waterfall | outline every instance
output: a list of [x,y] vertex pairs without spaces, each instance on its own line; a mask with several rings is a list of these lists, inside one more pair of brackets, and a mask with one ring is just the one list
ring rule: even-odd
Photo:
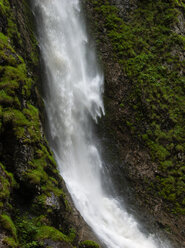
[[109,248],[154,248],[169,247],[162,243],[157,241],[154,236],[144,234],[136,221],[114,197],[109,196],[103,186],[103,182],[107,179],[102,177],[103,167],[101,157],[94,141],[92,126],[104,112],[104,108],[102,99],[103,87],[103,75],[96,62],[95,52],[88,38],[81,8],[80,0],[34,0],[34,7],[36,11],[39,35],[39,43],[45,68],[45,103],[48,121],[50,137],[50,143],[56,159],[61,174],[65,181],[76,207],[79,211],[84,219],[94,231],[105,246]]

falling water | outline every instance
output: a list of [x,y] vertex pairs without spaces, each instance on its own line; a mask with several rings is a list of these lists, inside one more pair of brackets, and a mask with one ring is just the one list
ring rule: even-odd
[[50,142],[56,158],[60,172],[64,179],[77,209],[78,209],[85,220],[92,228],[102,242],[109,248],[154,248],[168,247],[160,243],[160,244],[150,235],[146,235],[141,232],[136,221],[126,211],[114,197],[110,197],[104,190],[102,182],[107,179],[101,177],[103,169],[101,158],[93,140],[92,125],[93,120],[96,121],[104,113],[104,109],[102,100],[103,82],[103,76],[97,65],[95,57],[95,53],[90,45],[87,35],[79,0],[34,0],[37,17],[39,33],[39,41],[45,68],[46,77],[45,92],[45,102],[49,125],[50,138]]

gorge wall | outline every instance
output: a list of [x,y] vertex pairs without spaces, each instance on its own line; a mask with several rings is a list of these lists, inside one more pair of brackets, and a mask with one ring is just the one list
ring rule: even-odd
[[[154,1],[148,0],[83,0],[85,12],[89,20],[89,26],[96,40],[98,54],[105,73],[105,100],[106,115],[99,123],[101,135],[105,135],[119,154],[120,160],[119,168],[119,189],[123,188],[122,178],[126,176],[135,198],[134,202],[139,209],[153,217],[159,228],[164,230],[169,238],[173,240],[176,247],[185,247],[185,233],[184,229],[185,217],[185,175],[184,156],[185,144],[184,115],[185,107],[184,86],[185,80],[184,76],[185,20],[185,0],[160,0]],[[41,85],[41,70],[39,64],[39,56],[38,45],[34,35],[35,28],[32,14],[30,10],[29,1],[23,0],[0,0],[0,247],[23,247],[27,248],[50,247],[61,247],[98,248],[97,243],[90,241],[80,242],[93,236],[90,231],[74,208],[47,143],[41,122],[44,120],[42,99],[40,95]]]
[[[168,235],[172,239],[177,241],[177,247],[185,247],[184,225],[185,221],[185,169],[184,165],[185,157],[185,127],[184,123],[185,99],[184,89],[185,77],[185,51],[185,2],[172,0],[159,1],[132,0],[128,1],[110,0],[91,0],[86,2],[85,12],[89,18],[89,27],[95,36],[100,58],[105,74],[105,92],[104,97],[106,114],[100,125],[100,132],[110,136],[108,143],[118,151],[120,159],[119,167],[120,173],[116,180],[121,184],[122,177],[126,176],[131,186],[135,198],[133,203],[153,216],[159,225]],[[117,169],[113,168],[113,173]]]
[[43,130],[41,119],[43,120],[43,103],[40,95],[41,83],[41,71],[39,65],[39,52],[37,42],[34,35],[35,28],[32,13],[29,5],[29,1],[11,0],[0,0],[0,248],[11,247],[37,248],[42,247],[90,247],[95,248],[99,247],[94,241],[83,241],[92,236],[90,231],[81,218],[79,214],[74,208],[69,197],[64,183],[57,170],[57,167],[47,143]]

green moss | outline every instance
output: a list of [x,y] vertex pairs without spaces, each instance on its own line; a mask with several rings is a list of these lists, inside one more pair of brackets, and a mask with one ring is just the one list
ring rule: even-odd
[[8,13],[6,12],[9,11],[10,8],[8,0],[1,0],[0,3],[0,8],[3,14],[4,14]]
[[173,166],[173,162],[169,160],[165,160],[167,161],[161,162],[162,169],[163,168],[166,172],[166,169],[172,168]]
[[35,26],[35,22],[32,13],[30,11],[30,6],[27,1],[23,1],[24,10],[25,14],[25,21],[27,28],[29,31],[29,36],[31,44],[30,61],[29,66],[33,68],[34,67],[38,67],[39,63],[39,59],[38,44],[36,37],[34,32],[36,28]]
[[38,211],[36,212],[40,211],[39,214],[41,214],[46,207],[46,203],[47,195],[43,193],[44,194],[41,194],[36,197],[35,196],[35,201],[32,205],[33,211]]
[[0,181],[1,183],[0,187],[1,191],[0,194],[0,198],[1,200],[4,199],[8,198],[10,194],[10,184],[7,178],[3,176],[0,176]]
[[4,201],[9,199],[10,194],[11,190],[11,188],[13,188],[17,187],[17,184],[13,176],[13,174],[6,171],[4,166],[0,163],[0,169],[1,173],[0,178],[0,200],[4,200]]
[[70,228],[69,232],[68,239],[71,243],[75,240],[76,236],[76,230],[74,228]]
[[[91,0],[95,13],[101,21],[97,23],[97,30],[101,32],[104,29],[106,37],[105,41],[112,45],[115,59],[122,67],[123,72],[125,76],[129,81],[129,87],[124,89],[124,95],[121,101],[122,107],[127,109],[122,117],[122,126],[127,126],[132,134],[139,139],[148,149],[153,160],[159,164],[159,171],[166,176],[167,180],[176,170],[176,184],[184,182],[180,174],[179,169],[184,161],[180,162],[176,152],[185,153],[185,127],[184,123],[185,105],[184,85],[185,79],[182,73],[185,65],[185,61],[181,54],[183,54],[185,45],[185,37],[174,32],[174,25],[178,25],[178,17],[185,12],[185,5],[180,1],[173,0],[169,1],[158,0],[154,2],[150,1],[137,1],[137,8],[132,11],[127,20],[123,20],[119,15],[119,10],[107,0],[97,1]],[[174,191],[166,181],[161,177],[156,183],[155,189],[162,198],[171,200],[175,208],[182,202],[183,192],[182,187],[175,190],[175,194],[178,190],[178,198],[174,196]],[[104,43],[103,36],[101,35],[100,45]],[[164,192],[161,193],[160,187],[164,187]]]
[[[31,58],[34,64],[37,65],[39,64],[39,60],[37,52],[36,54],[35,51],[33,52],[31,52]],[[36,45],[34,46],[37,46],[37,42]]]
[[[47,160],[47,154],[44,154],[43,152],[43,156],[39,159],[35,159],[29,162],[31,168],[26,171],[25,170],[24,176],[26,181],[27,180],[32,184],[39,184],[43,185],[42,188],[46,189],[53,188],[53,181],[52,178],[50,179],[47,174],[44,170],[48,163]],[[51,184],[52,186],[50,186]]]
[[159,144],[153,142],[149,142],[148,146],[149,144],[149,146],[152,150],[154,158],[156,158],[160,160],[161,161],[167,160],[166,159],[170,154],[166,149],[165,147]]
[[32,247],[31,244],[33,245],[35,243],[32,242],[35,242],[38,246],[32,246],[35,247],[39,247],[38,242],[34,239],[34,237],[36,234],[38,230],[38,226],[35,219],[32,219],[27,216],[24,216],[17,218],[16,223],[17,230],[20,244],[21,244],[21,247]]
[[5,46],[2,45],[6,45],[10,42],[8,42],[8,37],[1,32],[0,33],[0,42],[1,48]]
[[64,241],[69,242],[69,238],[61,232],[54,228],[55,227],[47,226],[41,226],[38,231],[35,238],[38,240],[51,239],[54,241]]
[[[19,138],[24,138],[24,142],[26,143],[30,143],[39,142],[41,138],[40,129],[40,123],[38,114],[38,110],[35,109],[35,107],[29,104],[27,109],[23,109],[23,111],[21,111],[11,108],[5,108],[2,115],[3,115],[3,121],[4,125],[11,124],[18,139]],[[11,98],[4,93],[3,94],[4,99],[6,95],[7,99]],[[29,133],[29,138],[27,138],[27,137]],[[34,108],[36,112],[33,111]]]
[[3,76],[1,80],[4,81],[15,80],[19,82],[20,80],[20,82],[24,82],[26,78],[26,67],[24,63],[19,64],[17,67],[10,66],[6,66],[4,69],[4,73]]
[[183,152],[184,150],[184,149],[183,145],[178,144],[175,148],[178,152]]
[[29,183],[34,184],[40,184],[41,178],[42,178],[42,174],[41,171],[36,170],[32,170],[29,172],[27,172],[26,177],[29,181]]
[[0,216],[0,222],[3,228],[9,232],[13,237],[16,242],[17,240],[17,231],[15,226],[10,216],[6,215],[7,214],[3,214],[1,215]]
[[27,70],[26,65],[22,57],[17,54],[11,44],[8,36],[3,35],[5,34],[0,33],[0,53],[1,57],[3,60],[3,66],[0,66],[1,77],[0,82],[0,101],[3,105],[7,106],[11,106],[13,105],[13,103],[16,108],[20,108],[21,106],[19,100],[17,96],[18,95],[22,94],[23,95],[25,99],[29,98],[31,93],[31,88],[33,87],[33,83],[31,78],[27,75]]
[[65,198],[65,195],[62,189],[58,189],[60,188],[54,186],[53,181],[50,177],[49,180],[44,186],[42,186],[43,193],[44,191],[47,195],[49,194],[50,196],[50,192],[54,193],[56,197],[57,195],[57,197],[64,196]]
[[21,111],[13,109],[9,109],[11,110],[5,110],[3,114],[3,119],[4,123],[12,123],[13,127],[21,126],[25,126],[29,125],[29,122]]
[[82,248],[99,248],[99,246],[96,242],[88,240],[82,242],[80,242],[79,247]]
[[15,238],[9,237],[5,237],[3,241],[5,244],[12,248],[17,248],[18,247],[18,243],[13,239]]
[[[29,121],[28,132],[31,138],[24,141],[30,143],[40,142],[41,138],[40,127],[40,121],[39,116],[38,109],[36,109],[33,105],[29,104],[28,104],[27,108],[24,109],[23,112],[25,116],[28,120]],[[42,163],[40,162],[38,161],[38,163]],[[36,162],[37,161],[33,162],[36,163]]]
[[4,90],[0,90],[0,103],[4,105],[4,104],[7,105],[11,105],[14,101],[14,100],[11,96],[7,95],[5,91]]
[[[13,96],[15,95],[15,92],[20,93],[22,87],[22,92],[25,97],[29,97],[30,96],[30,92],[32,85],[32,80],[26,76],[26,68],[24,63],[22,63],[16,66],[7,66],[3,67],[3,74],[0,81],[0,89],[4,89],[8,95]],[[13,60],[7,62],[10,64],[14,63],[11,61]]]
[[[39,93],[35,85],[39,83],[37,77],[39,58],[37,43],[33,30],[34,25],[31,14],[28,2],[23,0],[20,10],[13,11],[12,6],[19,6],[19,1],[11,4],[11,9],[9,0],[0,0],[0,14],[2,14],[4,22],[2,31],[5,33],[0,32],[0,55],[1,59],[0,72],[0,133],[1,137],[6,137],[7,133],[12,137],[12,151],[17,151],[17,145],[20,145],[20,149],[24,148],[29,150],[29,155],[24,170],[20,170],[17,176],[21,184],[17,184],[12,174],[8,172],[4,166],[0,163],[0,208],[6,209],[10,214],[14,211],[16,218],[15,226],[9,216],[5,214],[0,216],[1,226],[13,237],[8,237],[3,241],[11,247],[32,248],[36,248],[43,247],[41,240],[45,235],[59,241],[64,240],[71,243],[75,237],[75,231],[66,226],[66,221],[64,215],[65,231],[69,236],[64,235],[63,233],[53,227],[56,213],[55,206],[47,206],[47,198],[55,195],[65,212],[69,211],[68,203],[62,190],[60,183],[60,179],[55,161],[41,130],[41,126],[39,112],[36,105],[41,106],[39,100]],[[20,186],[20,192],[24,191],[24,184],[28,191],[28,197],[30,197],[30,202],[26,203],[30,206],[29,216],[21,216],[19,219],[19,199],[15,202],[11,193],[15,193],[13,188]],[[10,156],[8,156],[8,160],[4,155],[3,162],[9,168],[9,162]],[[7,149],[9,154],[9,147],[3,145],[3,149]],[[45,217],[40,220],[40,214]],[[12,165],[11,170],[13,167],[15,158]],[[13,207],[9,204],[13,202]],[[19,189],[15,192],[19,193]],[[63,224],[60,223],[62,229]],[[36,237],[40,238],[37,241]]]

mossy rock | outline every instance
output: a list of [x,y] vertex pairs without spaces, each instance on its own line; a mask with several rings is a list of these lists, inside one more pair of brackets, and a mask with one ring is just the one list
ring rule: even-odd
[[[95,23],[100,38],[99,42],[101,47],[104,43],[113,49],[113,54],[111,59],[119,63],[122,71],[124,86],[124,91],[121,96],[119,90],[119,105],[122,115],[115,111],[111,113],[111,107],[107,106],[107,113],[106,122],[113,123],[110,129],[115,130],[118,128],[119,132],[110,131],[115,134],[120,132],[120,130],[124,132],[130,132],[130,136],[134,137],[149,153],[151,158],[158,166],[158,170],[161,175],[158,179],[154,178],[153,194],[158,194],[167,204],[169,200],[173,205],[173,211],[179,210],[178,203],[183,208],[184,191],[182,186],[176,186],[183,183],[182,174],[179,170],[184,164],[185,145],[185,127],[184,123],[185,107],[185,99],[184,88],[185,80],[183,72],[185,64],[184,54],[185,40],[182,29],[175,32],[175,27],[179,26],[179,17],[184,15],[185,11],[185,5],[180,1],[173,0],[169,1],[165,1],[159,0],[155,1],[136,1],[137,7],[129,10],[126,18],[120,14],[120,9],[110,1],[106,0],[99,1],[91,0],[91,6],[95,15],[97,20]],[[108,82],[106,90],[107,94],[114,99],[116,90],[111,82]],[[163,181],[169,178],[175,171],[175,196],[173,188]],[[162,194],[160,188],[165,188]],[[116,125],[115,120],[119,118]],[[125,82],[125,77],[128,82]]]
[[3,207],[4,204],[3,203],[7,202],[9,200],[10,194],[12,189],[17,187],[18,186],[14,178],[13,174],[7,171],[6,170],[4,166],[0,163],[0,175],[1,173],[0,180],[0,200],[2,201],[0,205],[0,208]]
[[[71,243],[75,238],[76,232],[72,231],[73,223],[68,223],[67,217],[71,210],[68,203],[62,188],[63,184],[60,176],[52,153],[44,136],[40,119],[43,118],[43,109],[43,105],[39,91],[40,87],[40,74],[38,45],[35,37],[33,15],[28,1],[24,0],[20,1],[0,0],[0,75],[0,158],[4,165],[0,164],[0,214],[2,214],[0,218],[1,226],[7,236],[3,242],[11,247],[30,248],[35,248],[46,247],[47,239],[53,242],[51,246],[61,245],[63,244],[67,247],[72,247]],[[28,216],[21,216],[28,208],[29,210]],[[57,227],[61,226],[61,230],[66,230],[64,235]],[[10,216],[14,216],[15,223],[11,220]],[[42,214],[44,221],[38,220]],[[15,177],[18,183],[15,182]],[[12,203],[13,207],[9,204]]]
[[54,241],[62,241],[69,242],[69,238],[61,232],[55,228],[51,226],[41,226],[38,230],[36,235],[35,238],[37,240],[41,240],[50,239]]
[[80,242],[79,247],[80,248],[100,248],[100,247],[96,242],[89,240],[84,241]]
[[3,242],[5,244],[9,246],[7,247],[15,248],[19,247],[19,244],[13,239],[15,238],[9,237],[4,237]]
[[0,215],[0,222],[3,228],[10,233],[15,241],[17,241],[17,231],[15,225],[10,216],[6,215],[7,214],[4,214]]

